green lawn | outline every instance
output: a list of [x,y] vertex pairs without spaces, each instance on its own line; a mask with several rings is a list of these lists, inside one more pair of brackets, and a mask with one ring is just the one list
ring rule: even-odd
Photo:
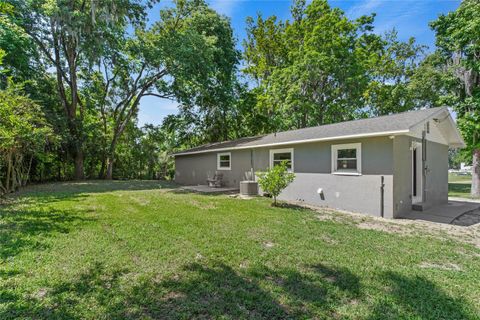
[[471,193],[471,189],[472,175],[460,175],[452,173],[449,173],[448,180],[449,178],[449,196],[454,197],[468,198],[472,198]]
[[[209,196],[186,193],[157,182],[87,182],[76,184],[51,184],[30,188],[0,208],[0,319],[173,319],[210,318],[233,319],[243,318],[274,319],[292,318],[377,319],[480,319],[480,249],[461,237],[451,237],[442,231],[418,229],[412,224],[398,224],[389,230],[390,223],[338,213],[320,212],[292,207],[272,208],[269,199],[242,200],[224,196]],[[364,227],[376,223],[377,231]]]

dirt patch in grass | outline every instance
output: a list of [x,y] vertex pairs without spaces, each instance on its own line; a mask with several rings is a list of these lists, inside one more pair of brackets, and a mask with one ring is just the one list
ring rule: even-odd
[[194,199],[192,199],[191,201],[190,199],[190,204],[200,209],[205,210],[209,210],[216,209],[217,207],[214,203],[208,202],[201,202]]
[[167,301],[172,300],[183,299],[187,296],[184,294],[185,293],[172,291],[167,293],[161,299],[161,301]]
[[357,224],[357,228],[364,229],[380,231],[391,233],[394,233],[402,235],[411,235],[413,232],[412,228],[407,228],[404,226],[394,225],[396,224],[379,223],[375,221],[364,221],[366,222],[361,222]]
[[31,296],[33,297],[31,298],[38,299],[44,299],[48,292],[49,291],[45,288],[41,288]]
[[[387,219],[371,216],[364,214],[308,205],[303,204],[304,208],[310,209],[316,212],[315,219],[322,221],[330,221],[345,224],[353,225],[360,229],[373,230],[406,236],[413,236],[417,235],[430,236],[444,240],[449,240],[458,241],[464,243],[472,244],[480,249],[480,223],[466,227],[459,225],[444,224],[421,220],[395,219]],[[472,219],[471,215],[464,218]],[[472,214],[476,215],[477,211]]]
[[450,271],[461,271],[461,267],[459,265],[452,263],[435,263],[427,262],[423,262],[420,264],[420,268],[432,269],[436,269]]
[[[480,225],[475,225],[468,227],[430,222],[429,221],[394,219],[390,220],[373,217],[369,217],[368,221],[364,221],[357,224],[359,228],[375,230],[398,234],[407,236],[410,235],[417,235],[430,236],[446,240],[446,239],[475,245],[476,247],[480,248]],[[351,219],[357,219],[354,215]]]
[[334,245],[338,244],[338,241],[328,235],[321,235],[323,236],[318,237],[318,239],[328,244],[333,245]]
[[141,206],[148,206],[150,203],[150,199],[145,197],[133,196],[129,197],[129,199],[133,202]]
[[455,251],[459,254],[467,257],[480,258],[480,250],[477,252],[473,252],[466,250],[465,249],[460,247]]
[[265,241],[263,244],[263,247],[269,249],[274,247],[275,245],[274,243],[269,241]]

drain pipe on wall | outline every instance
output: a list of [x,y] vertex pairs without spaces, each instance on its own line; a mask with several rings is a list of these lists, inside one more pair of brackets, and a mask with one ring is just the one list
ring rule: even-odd
[[384,188],[385,190],[384,176],[381,176],[380,197],[380,211],[381,217],[384,217]]
[[429,129],[429,125],[427,128],[428,121],[425,126],[425,130],[422,131],[422,202],[426,202],[427,200],[427,191],[426,193],[427,187],[427,138],[426,140],[427,129]]

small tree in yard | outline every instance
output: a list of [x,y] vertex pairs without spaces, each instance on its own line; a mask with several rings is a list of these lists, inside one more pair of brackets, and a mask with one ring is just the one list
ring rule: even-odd
[[263,191],[271,195],[274,200],[273,205],[276,206],[277,204],[276,197],[295,179],[295,174],[288,171],[288,161],[283,161],[280,165],[276,165],[264,172],[258,172],[256,173],[259,178],[258,180],[259,184]]

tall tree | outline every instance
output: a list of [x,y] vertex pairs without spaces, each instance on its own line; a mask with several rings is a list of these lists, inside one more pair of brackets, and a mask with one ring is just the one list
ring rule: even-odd
[[20,187],[25,185],[29,179],[33,157],[43,152],[43,149],[47,142],[48,137],[52,135],[51,129],[47,124],[39,106],[33,101],[23,94],[21,86],[9,82],[6,89],[0,91],[0,195],[14,191]]
[[369,114],[376,116],[411,110],[415,108],[425,107],[422,101],[417,100],[419,88],[412,85],[414,75],[423,58],[426,47],[416,44],[414,37],[405,42],[398,40],[398,35],[396,29],[386,33],[379,41],[376,54],[369,57],[371,60],[367,64],[371,69],[367,72],[371,75],[364,95],[366,100],[365,103],[369,110]]
[[292,19],[284,22],[278,21],[275,16],[264,19],[259,15],[255,21],[251,17],[247,21],[247,39],[244,43],[244,56],[247,66],[242,70],[257,82],[256,93],[257,108],[263,110],[264,114],[268,115],[273,126],[272,130],[298,128],[331,123],[369,115],[379,115],[404,111],[419,107],[419,101],[410,84],[413,76],[425,48],[417,44],[413,38],[405,42],[399,41],[395,30],[381,36],[373,33],[374,14],[351,20],[339,9],[330,7],[326,0],[313,0],[308,6],[304,0],[295,0],[291,9]]
[[135,0],[118,0],[94,1],[72,0],[32,0],[28,1],[11,1],[17,6],[21,8],[22,18],[25,30],[35,42],[45,61],[53,67],[56,78],[58,95],[63,108],[70,136],[70,151],[74,160],[74,179],[82,179],[84,175],[84,120],[87,112],[85,103],[81,93],[82,83],[80,68],[84,65],[96,60],[102,53],[103,45],[109,37],[115,34],[118,28],[123,28],[128,22],[137,21],[144,16],[144,6]]
[[133,37],[125,33],[123,42],[117,42],[115,47],[110,47],[110,52],[102,61],[105,83],[107,105],[104,111],[110,115],[112,120],[110,128],[107,156],[107,166],[106,179],[112,179],[116,148],[119,140],[128,125],[137,114],[141,99],[146,96],[178,100],[187,108],[206,113],[209,120],[216,119],[214,124],[207,126],[206,130],[213,129],[212,139],[226,139],[226,111],[231,104],[231,94],[237,55],[234,45],[233,33],[228,20],[209,8],[203,1],[196,0],[174,1],[174,6],[162,9],[160,13],[160,19],[149,28],[137,28]]
[[472,177],[472,196],[480,197],[480,13],[480,0],[464,0],[456,11],[441,16],[435,21],[431,25],[436,34],[436,43],[438,50],[438,55],[443,58],[444,70],[457,78],[457,84],[448,87],[452,94],[449,99],[457,114],[457,121],[472,157],[473,172]]
[[368,70],[371,57],[379,44],[379,37],[372,33],[373,16],[364,16],[356,20],[349,20],[339,8],[331,8],[325,0],[314,0],[307,7],[304,0],[294,1],[292,9],[293,21],[276,22],[276,18],[272,17],[265,20],[259,15],[255,24],[250,18],[247,29],[248,37],[244,44],[247,67],[243,70],[259,82],[258,105],[271,115],[277,129],[287,129],[318,125],[347,120],[356,116],[358,110],[365,105],[363,94],[369,81]]

